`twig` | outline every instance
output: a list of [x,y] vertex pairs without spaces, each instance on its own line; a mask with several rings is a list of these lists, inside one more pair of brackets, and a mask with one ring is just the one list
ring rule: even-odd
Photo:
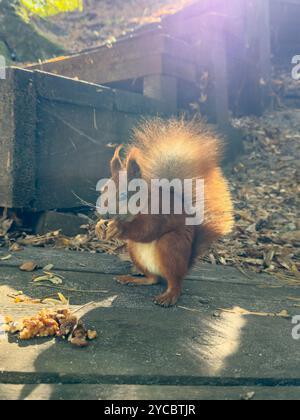
[[288,297],[288,300],[293,301],[300,302],[300,298],[292,297]]
[[191,308],[189,308],[182,306],[178,306],[178,308],[191,312],[204,313],[199,310]]
[[72,293],[93,294],[101,293],[106,294],[110,292],[106,290],[81,290],[68,288],[55,286],[48,285],[42,284],[34,284],[34,287],[38,287],[45,288],[53,289]]
[[86,308],[95,304],[95,302],[93,301],[91,302],[90,302],[84,305],[79,308],[75,309],[77,310],[72,311],[73,314],[77,313]]

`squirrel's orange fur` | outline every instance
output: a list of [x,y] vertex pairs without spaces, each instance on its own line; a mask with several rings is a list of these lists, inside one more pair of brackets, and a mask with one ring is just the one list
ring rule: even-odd
[[199,226],[189,226],[185,225],[186,215],[138,215],[129,221],[119,220],[113,223],[114,235],[128,242],[130,254],[134,263],[145,275],[147,279],[137,279],[126,276],[118,279],[121,283],[150,284],[156,284],[160,277],[164,278],[168,285],[166,292],[156,298],[155,302],[163,306],[170,306],[176,303],[181,293],[183,280],[196,258],[205,253],[216,240],[230,232],[233,226],[233,207],[227,182],[223,176],[220,164],[222,153],[221,143],[217,136],[202,122],[188,122],[173,119],[168,121],[156,119],[143,124],[134,131],[134,140],[132,145],[128,148],[125,163],[122,162],[117,149],[111,164],[113,178],[117,178],[118,171],[126,169],[129,177],[136,177],[140,176],[148,182],[152,179],[193,179],[200,178],[205,180],[205,219],[203,224]]

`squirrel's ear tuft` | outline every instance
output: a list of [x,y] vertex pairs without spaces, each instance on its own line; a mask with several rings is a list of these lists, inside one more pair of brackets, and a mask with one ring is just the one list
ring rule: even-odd
[[111,161],[111,170],[112,174],[114,174],[122,170],[122,162],[120,156],[120,151],[122,150],[123,146],[124,145],[119,145],[121,146],[118,146]]
[[128,162],[127,163],[127,169],[128,179],[137,179],[141,178],[141,171],[140,167],[137,162],[134,158],[129,158]]

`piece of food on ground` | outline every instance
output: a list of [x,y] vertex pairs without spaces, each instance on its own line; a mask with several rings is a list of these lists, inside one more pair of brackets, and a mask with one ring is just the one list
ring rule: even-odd
[[35,262],[33,261],[29,261],[24,263],[20,266],[20,270],[26,272],[32,272],[36,270],[38,266],[39,265]]
[[10,317],[5,317],[5,322],[7,325],[6,332],[13,334],[19,334],[19,340],[30,340],[34,338],[61,337],[59,338],[67,339],[73,345],[79,347],[84,347],[88,346],[88,342],[97,339],[97,332],[86,329],[82,320],[79,319],[68,309],[54,311],[48,310],[42,310],[37,315],[30,317],[20,319],[22,320],[15,321]]

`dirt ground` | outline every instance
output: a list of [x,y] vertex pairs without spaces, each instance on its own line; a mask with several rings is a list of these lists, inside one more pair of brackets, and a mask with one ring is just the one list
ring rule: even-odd
[[76,52],[108,43],[114,43],[116,39],[126,35],[143,25],[155,22],[159,22],[164,15],[175,13],[183,7],[192,3],[194,0],[154,0],[150,2],[149,0],[86,0],[83,13],[77,12],[58,15],[50,18],[48,24],[42,30],[49,30],[56,36],[56,41],[68,51],[72,52]]
[[264,271],[274,274],[282,280],[291,283],[300,284],[299,270],[300,266],[300,226],[299,222],[300,192],[299,184],[300,176],[299,166],[300,160],[300,110],[287,108],[279,111],[266,113],[262,118],[255,118],[247,117],[233,120],[234,125],[242,129],[244,134],[245,154],[235,166],[230,178],[236,213],[236,227],[232,236],[216,246],[211,258],[216,259],[222,264],[231,264],[243,267],[247,267],[259,272]]

